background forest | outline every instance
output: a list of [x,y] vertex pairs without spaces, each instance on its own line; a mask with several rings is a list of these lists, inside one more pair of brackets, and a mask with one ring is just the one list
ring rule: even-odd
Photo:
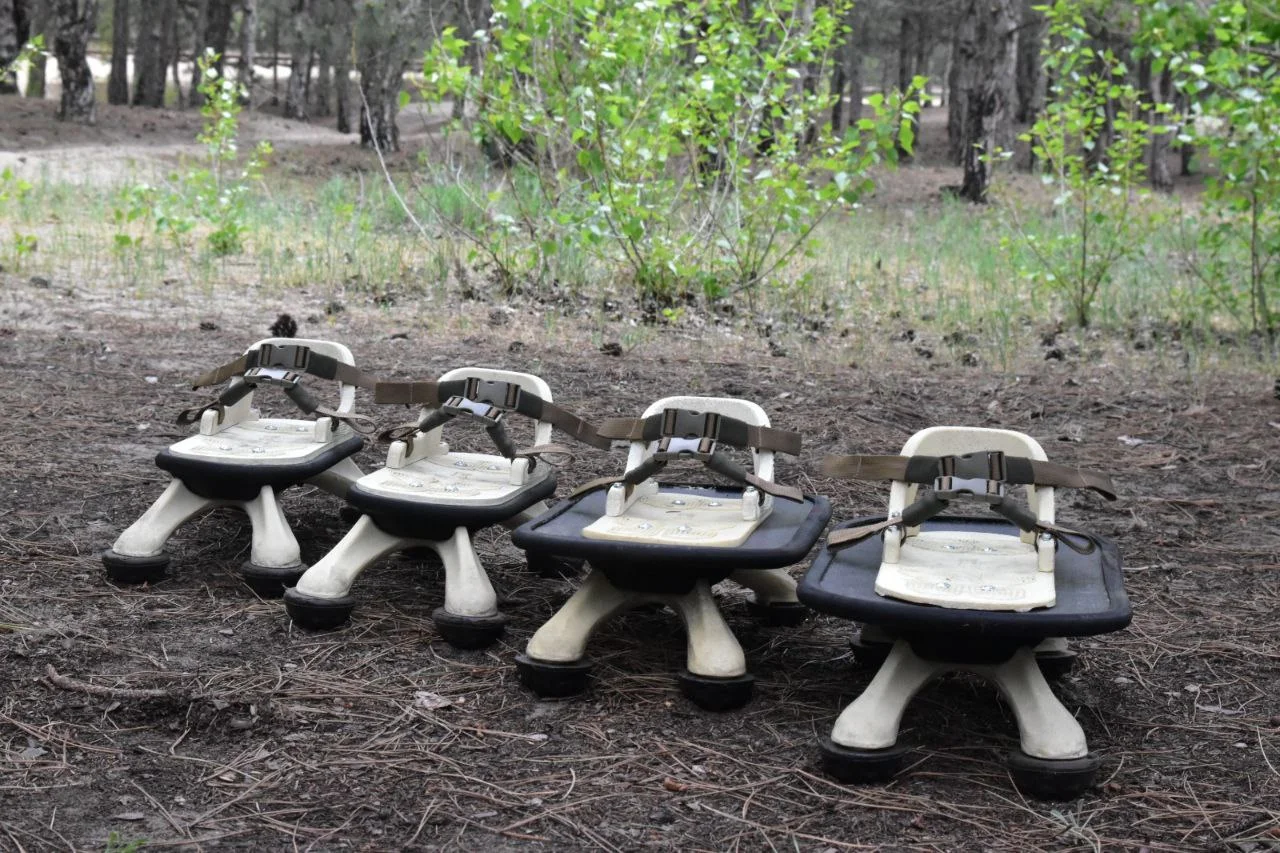
[[[579,299],[616,315],[618,298],[652,324],[720,322],[744,309],[767,334],[774,325],[818,335],[874,314],[930,324],[962,350],[1015,347],[1018,327],[1058,323],[1116,330],[1143,341],[1225,342],[1274,359],[1280,295],[1280,11],[1269,1],[1060,0],[1045,6],[1031,0],[697,2],[579,0],[530,4],[504,0],[0,0],[0,90],[40,99],[57,91],[62,119],[92,124],[100,104],[204,111],[203,156],[156,182],[130,182],[103,190],[97,218],[107,221],[113,273],[136,284],[145,265],[172,265],[174,244],[195,249],[187,274],[212,276],[219,258],[245,256],[266,280],[413,292],[443,287],[498,298]],[[286,176],[272,168],[269,143],[247,154],[236,146],[242,118],[266,113],[358,135],[368,160],[270,193]],[[9,172],[7,197],[35,220],[55,181],[22,182]],[[23,226],[5,248],[13,262],[35,255],[39,228]],[[320,224],[330,251],[299,265],[298,245]]]

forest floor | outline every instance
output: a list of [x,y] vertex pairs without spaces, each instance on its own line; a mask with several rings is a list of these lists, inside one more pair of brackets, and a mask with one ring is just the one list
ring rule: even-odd
[[[140,299],[85,280],[0,273],[0,404],[7,416],[0,456],[0,850],[98,850],[144,840],[149,847],[285,849],[985,849],[1280,850],[1280,460],[1280,409],[1267,374],[1248,365],[1185,370],[1169,352],[1134,351],[1129,341],[1087,336],[1052,360],[1030,349],[1007,371],[920,358],[909,335],[878,341],[858,366],[816,347],[789,352],[747,335],[670,328],[623,352],[596,346],[591,331],[478,301],[456,309],[484,319],[424,335],[426,308],[407,301],[392,308],[320,293],[194,292],[156,286]],[[705,713],[680,696],[673,674],[684,664],[684,639],[671,612],[641,610],[613,621],[592,641],[593,689],[573,700],[541,701],[518,684],[513,657],[577,584],[531,576],[506,532],[483,533],[476,544],[510,619],[506,635],[487,651],[456,651],[439,639],[430,618],[443,596],[438,564],[401,556],[375,565],[354,588],[360,603],[346,628],[323,634],[295,629],[279,601],[260,599],[238,579],[250,532],[242,516],[218,511],[179,530],[169,579],[149,587],[121,587],[106,581],[98,554],[160,494],[167,477],[151,463],[155,452],[188,434],[172,417],[202,398],[183,382],[255,341],[280,310],[300,321],[299,334],[345,341],[364,369],[384,377],[427,378],[464,363],[513,367],[543,375],[560,403],[592,419],[635,413],[674,390],[759,400],[777,425],[804,433],[804,456],[782,461],[778,479],[831,497],[837,520],[877,511],[883,489],[818,476],[824,453],[895,451],[915,429],[950,422],[1027,431],[1059,462],[1109,470],[1122,493],[1114,504],[1073,492],[1060,500],[1059,519],[1118,540],[1135,617],[1127,631],[1079,641],[1077,668],[1055,687],[1104,761],[1096,786],[1072,803],[1026,801],[1010,785],[1003,756],[1017,745],[1016,723],[989,685],[950,677],[927,688],[907,712],[902,739],[918,748],[904,774],[885,786],[840,786],[817,767],[817,742],[872,676],[851,659],[852,624],[821,615],[796,628],[761,628],[745,612],[746,593],[727,584],[719,595],[757,681],[754,701],[734,713]],[[308,564],[318,560],[344,533],[337,499],[302,487],[283,499]],[[622,456],[584,449],[560,475],[561,497],[576,483],[621,469]],[[372,443],[356,459],[366,472],[382,462]],[[389,424],[404,413],[373,412]]]

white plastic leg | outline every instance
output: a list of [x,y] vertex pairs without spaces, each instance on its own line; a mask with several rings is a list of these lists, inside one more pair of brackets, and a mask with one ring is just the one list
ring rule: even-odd
[[730,580],[753,591],[757,604],[766,605],[776,603],[797,603],[798,599],[796,594],[797,584],[785,569],[774,569],[770,570],[744,570],[732,572]]
[[273,489],[269,486],[263,486],[256,498],[241,505],[251,521],[252,529],[251,562],[258,566],[280,568],[296,566],[301,564],[299,545],[279,504]]
[[446,572],[444,610],[451,614],[472,617],[497,615],[497,598],[489,579],[476,554],[466,527],[458,527],[450,538],[442,542],[425,542],[421,543],[435,550],[441,558]]
[[740,676],[746,673],[745,657],[742,648],[724,619],[706,581],[700,579],[693,590],[681,596],[663,596],[663,600],[683,618],[687,632],[687,669],[695,675],[724,678]]
[[345,499],[352,484],[363,476],[363,472],[349,456],[343,459],[332,467],[311,478],[308,482],[340,498]]
[[1033,757],[1048,759],[1078,758],[1087,754],[1087,741],[1080,725],[1054,694],[1035,661],[1032,648],[1020,648],[1005,664],[974,669],[995,681],[1017,718],[1023,752]]
[[501,523],[509,529],[513,529],[543,514],[548,511],[549,507],[546,501],[539,501],[517,514]]
[[1051,637],[1044,640],[1034,647],[1034,652],[1046,652],[1063,653],[1069,651],[1069,645],[1067,639],[1062,637]]
[[837,745],[859,749],[883,749],[895,745],[905,708],[916,693],[936,675],[953,667],[923,660],[914,653],[906,641],[898,640],[871,682],[859,697],[842,712],[834,725],[831,737]]
[[176,477],[145,513],[119,536],[111,549],[122,556],[140,557],[158,555],[175,530],[190,518],[204,510],[222,505],[219,501],[203,498],[193,493]]
[[587,642],[596,628],[621,611],[655,597],[617,589],[599,570],[592,570],[579,588],[551,619],[537,630],[527,645],[525,654],[536,660],[565,663],[578,661],[584,656]]
[[338,599],[346,596],[360,573],[375,561],[400,548],[408,547],[413,541],[390,535],[382,530],[367,515],[361,517],[336,546],[302,575],[295,587],[299,593],[319,598]]

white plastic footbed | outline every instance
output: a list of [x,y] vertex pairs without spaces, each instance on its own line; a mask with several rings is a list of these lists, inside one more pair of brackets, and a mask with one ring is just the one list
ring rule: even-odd
[[1021,611],[1053,606],[1056,600],[1053,572],[1038,572],[1036,548],[1015,536],[975,532],[937,531],[921,533],[902,542],[900,561],[894,564],[882,563],[874,587],[879,595],[947,608],[998,611]]
[[638,543],[726,548],[739,547],[768,515],[752,521],[743,520],[742,500],[705,497],[683,493],[659,492],[638,498],[621,516],[604,516],[583,529],[583,536],[590,539],[634,542]]
[[455,504],[493,503],[527,486],[510,484],[510,463],[503,457],[485,454],[451,452],[444,455],[425,458],[398,469],[383,468],[366,475],[357,482],[361,489],[403,499]]
[[193,436],[171,446],[171,452],[187,456],[216,459],[232,464],[249,464],[294,463],[325,451],[331,445],[314,441],[315,421],[289,419],[259,419],[239,423],[212,436],[200,435]]

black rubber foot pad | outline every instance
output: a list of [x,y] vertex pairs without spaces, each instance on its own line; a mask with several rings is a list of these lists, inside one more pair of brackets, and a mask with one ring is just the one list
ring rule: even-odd
[[363,512],[356,508],[348,504],[344,504],[339,510],[338,514],[341,522],[347,527],[351,527],[363,516]]
[[1053,681],[1063,678],[1071,672],[1078,656],[1077,652],[1067,651],[1047,651],[1035,653],[1036,662],[1046,680]]
[[516,656],[517,673],[522,684],[540,697],[551,698],[559,698],[577,695],[587,690],[591,668],[591,664],[584,659],[568,663],[541,661],[532,658],[522,652]]
[[436,629],[444,640],[455,648],[469,650],[486,648],[494,643],[505,631],[506,617],[500,614],[491,616],[475,617],[463,616],[451,613],[442,608],[437,608],[433,613],[433,619]]
[[854,659],[858,666],[865,668],[876,668],[883,664],[892,649],[892,642],[866,641],[859,635],[849,642],[854,655]]
[[773,627],[793,627],[801,624],[809,618],[811,612],[806,606],[798,602],[775,602],[767,604],[762,604],[750,600],[747,604],[748,613],[755,619],[763,625]]
[[1043,759],[1030,756],[1023,752],[1017,751],[1009,753],[1008,768],[1015,785],[1020,792],[1034,798],[1045,800],[1067,800],[1076,798],[1092,786],[1102,760],[1092,752],[1081,758],[1061,759]]
[[822,769],[842,783],[858,784],[887,782],[901,770],[908,748],[896,744],[882,749],[861,749],[843,746],[826,737],[820,744],[820,757]]
[[166,570],[172,558],[167,552],[149,556],[137,556],[121,555],[109,549],[102,553],[101,557],[109,579],[122,584],[137,584],[157,582],[166,576]]
[[711,711],[728,711],[743,707],[752,697],[755,678],[749,674],[726,678],[703,676],[684,670],[677,676],[681,692],[699,707]]
[[347,622],[356,604],[355,599],[349,596],[333,599],[320,598],[300,593],[293,587],[284,591],[284,601],[286,609],[294,624],[308,630],[331,630],[339,627]]
[[308,567],[301,564],[288,567],[271,567],[261,566],[247,561],[241,565],[241,572],[244,582],[258,595],[263,598],[280,598],[284,593],[286,588],[295,585]]
[[580,558],[562,557],[546,553],[536,552],[529,552],[527,556],[527,565],[529,571],[539,577],[548,579],[576,577],[582,573],[586,561]]

